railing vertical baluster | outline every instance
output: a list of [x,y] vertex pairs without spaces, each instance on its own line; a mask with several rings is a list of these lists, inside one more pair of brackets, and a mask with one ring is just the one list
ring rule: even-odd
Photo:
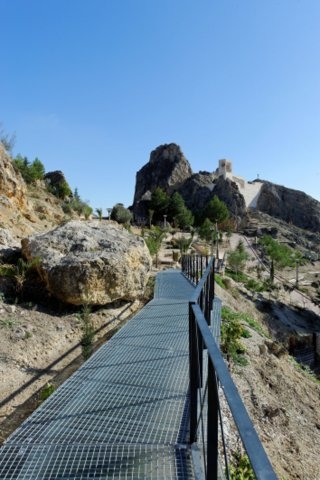
[[206,480],[218,480],[218,423],[219,407],[218,386],[215,371],[209,356],[208,361],[208,409],[207,432],[207,475]]
[[214,289],[215,281],[215,266],[216,262],[215,259],[214,259],[212,267],[211,278],[212,285],[211,294],[211,302],[212,302],[215,296],[215,287]]
[[189,302],[189,365],[190,387],[190,444],[195,443],[197,439],[197,399],[198,377],[198,369],[197,367],[198,357],[196,335],[196,327],[197,329],[194,313],[192,307],[193,303]]
[[208,324],[210,323],[210,322],[208,318],[208,314],[210,307],[208,300],[209,300],[208,296],[209,278],[210,278],[209,276],[207,280],[205,283],[204,288],[205,292],[204,297],[205,301],[202,309],[204,313],[205,318]]
[[214,262],[213,260],[212,269],[209,275],[208,274],[207,284],[206,297],[207,301],[206,308],[207,308],[206,312],[205,317],[207,321],[208,325],[210,325],[210,314],[213,307],[214,291]]
[[198,267],[197,269],[198,265],[198,257],[196,254],[195,259],[195,282],[197,286],[198,283]]
[[195,255],[194,258],[194,272],[195,278],[194,276],[195,285],[197,285],[197,279],[198,281],[197,274],[197,255]]
[[199,257],[197,254],[196,259],[196,282],[198,285],[199,279]]

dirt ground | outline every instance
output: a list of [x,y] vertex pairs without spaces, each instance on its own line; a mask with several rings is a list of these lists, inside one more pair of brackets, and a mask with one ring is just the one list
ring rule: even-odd
[[[34,306],[30,308],[0,302],[0,375],[1,379],[0,392],[0,440],[1,444],[40,403],[41,392],[48,384],[52,384],[56,388],[65,380],[83,363],[82,348],[80,342],[83,335],[81,313],[57,313],[38,309]],[[105,341],[142,306],[140,302],[136,301],[106,308],[102,308],[90,314],[90,319],[95,329],[94,346],[96,349]]]

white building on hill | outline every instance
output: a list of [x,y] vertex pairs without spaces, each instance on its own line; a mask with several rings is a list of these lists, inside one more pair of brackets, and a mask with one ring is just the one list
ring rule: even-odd
[[240,192],[244,197],[247,208],[256,208],[261,189],[263,182],[255,181],[257,182],[248,182],[242,177],[237,176],[233,175],[232,168],[232,161],[225,159],[220,159],[218,168],[216,171],[217,176],[223,176],[225,179],[229,179],[237,184]]

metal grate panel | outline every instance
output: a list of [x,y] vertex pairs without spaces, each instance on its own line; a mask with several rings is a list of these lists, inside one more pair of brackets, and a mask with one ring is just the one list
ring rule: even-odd
[[37,445],[24,448],[14,447],[5,447],[0,468],[0,480],[63,480],[68,479],[76,480],[93,479],[97,480],[114,479],[124,480],[135,479],[144,479],[148,480],[159,479],[193,479],[192,463],[189,450],[177,446],[121,445],[106,446],[102,445],[85,445],[80,444],[71,446],[51,445],[47,446]]
[[182,478],[193,478],[189,449],[184,447],[188,434],[188,337],[188,297],[193,288],[179,271],[169,271],[158,274],[155,290],[155,299],[143,308],[137,315],[97,352],[12,434],[0,452],[0,479],[71,479]]

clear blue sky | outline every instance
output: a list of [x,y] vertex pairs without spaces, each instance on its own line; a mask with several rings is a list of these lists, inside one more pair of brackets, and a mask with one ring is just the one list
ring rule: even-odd
[[31,162],[36,156],[42,161],[47,171],[62,170],[73,190],[77,188],[81,197],[94,208],[108,208],[120,201],[127,206],[132,205],[136,173],[149,159],[150,152],[160,144],[174,142],[180,145],[194,172],[201,170],[214,171],[220,158],[232,159],[234,173],[252,181],[257,177],[304,191],[320,201],[320,0],[0,0],[1,86],[0,120],[6,131],[16,133],[15,153],[26,155]]

